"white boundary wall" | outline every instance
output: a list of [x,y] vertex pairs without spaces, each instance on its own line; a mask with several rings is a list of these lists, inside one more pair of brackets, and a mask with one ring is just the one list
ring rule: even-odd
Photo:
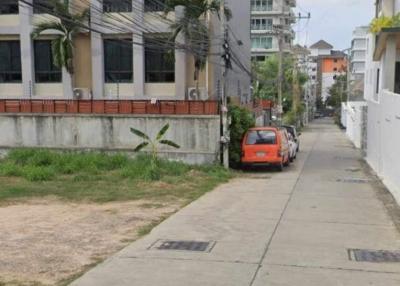
[[400,204],[400,95],[383,90],[379,96],[380,102],[368,101],[368,137],[367,160],[370,165],[377,173],[390,190]]
[[361,148],[362,144],[363,126],[363,107],[367,106],[367,102],[349,102],[342,104],[342,125],[346,127],[346,134],[351,141],[352,141],[356,148]]

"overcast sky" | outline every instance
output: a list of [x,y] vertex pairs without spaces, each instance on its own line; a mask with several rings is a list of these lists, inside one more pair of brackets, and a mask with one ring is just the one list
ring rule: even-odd
[[293,27],[297,35],[296,43],[311,45],[321,39],[324,39],[335,47],[335,49],[342,50],[350,47],[352,32],[356,26],[368,25],[374,16],[374,4],[375,0],[297,0],[297,13],[300,12],[305,16],[307,12],[311,12],[311,21],[303,20],[298,24]]

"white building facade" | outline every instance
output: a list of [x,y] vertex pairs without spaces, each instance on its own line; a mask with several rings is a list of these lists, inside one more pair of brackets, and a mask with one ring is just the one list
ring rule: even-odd
[[[279,52],[279,30],[281,30],[282,32],[283,47],[285,52],[290,53],[295,34],[292,28],[292,25],[295,21],[295,16],[292,9],[296,7],[296,0],[250,0],[251,6],[251,38],[252,44],[251,51],[253,60],[264,61],[266,57],[275,54]],[[279,26],[279,29],[275,27]]]

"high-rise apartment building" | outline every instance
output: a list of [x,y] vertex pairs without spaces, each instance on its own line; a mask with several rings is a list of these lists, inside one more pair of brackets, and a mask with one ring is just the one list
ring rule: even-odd
[[251,0],[251,36],[252,46],[251,51],[253,60],[264,61],[269,55],[279,53],[279,34],[281,31],[284,52],[290,53],[295,34],[292,28],[292,25],[295,21],[295,15],[292,8],[296,7],[296,0]]

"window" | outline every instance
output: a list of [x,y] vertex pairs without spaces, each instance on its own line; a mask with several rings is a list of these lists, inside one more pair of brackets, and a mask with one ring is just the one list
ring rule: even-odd
[[151,38],[147,37],[145,40],[145,79],[147,83],[168,82],[175,82],[175,65],[174,48],[167,44],[166,44],[166,38],[159,37]]
[[273,20],[272,19],[262,18],[255,18],[251,20],[251,29],[254,30],[272,30],[273,22]]
[[251,10],[254,11],[272,11],[273,9],[273,0],[251,0]]
[[258,131],[250,131],[247,137],[246,145],[272,145],[276,144],[276,133],[273,131],[264,131],[260,130]]
[[334,63],[337,63],[338,61],[338,59],[334,59]]
[[145,4],[144,2],[145,7],[145,11],[148,12],[155,12],[164,11],[166,6],[165,5],[166,0],[145,0]]
[[0,41],[0,83],[17,83],[22,81],[21,64],[20,41]]
[[109,13],[116,12],[132,12],[132,0],[103,0],[103,12]]
[[272,37],[264,36],[260,36],[256,37],[252,37],[252,48],[255,49],[271,49],[272,47]]
[[3,14],[17,14],[19,13],[19,9],[18,0],[1,0],[0,3],[0,15]]
[[133,48],[131,40],[106,39],[104,42],[104,58],[105,80],[106,83],[124,83],[133,82]]
[[33,10],[35,14],[40,14],[51,13],[54,9],[54,5],[50,2],[47,0],[33,0]]
[[34,42],[34,48],[35,70],[35,79],[36,83],[56,83],[62,81],[62,75],[61,68],[56,67],[53,62],[53,55],[51,45],[51,40],[39,40]]

